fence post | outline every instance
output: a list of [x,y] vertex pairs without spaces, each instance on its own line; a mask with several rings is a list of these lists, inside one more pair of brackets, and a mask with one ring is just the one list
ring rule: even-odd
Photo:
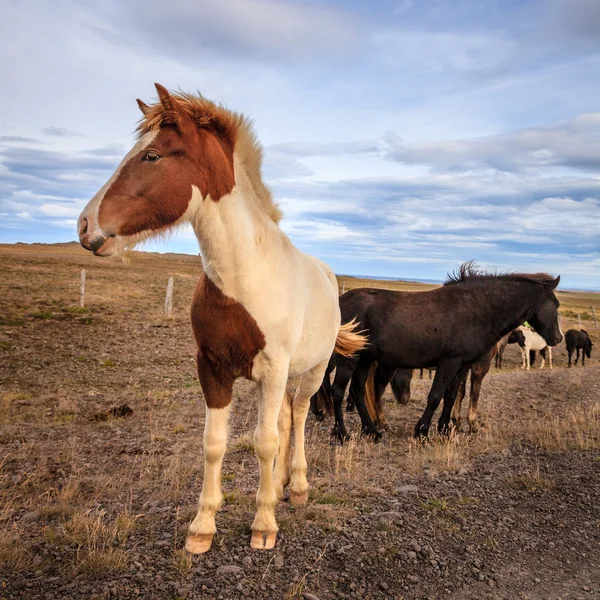
[[581,317],[579,312],[578,314],[578,325],[580,331],[581,329]]
[[343,280],[342,283],[342,294],[346,293],[345,292],[345,280]]
[[80,307],[84,309],[85,303],[85,288],[86,274],[86,270],[82,269],[81,273],[80,288]]
[[600,332],[600,331],[596,317],[595,312],[593,305],[590,305],[595,326],[597,331]]
[[172,306],[173,284],[173,277],[170,277],[168,281],[166,293],[164,313],[167,315],[172,315]]

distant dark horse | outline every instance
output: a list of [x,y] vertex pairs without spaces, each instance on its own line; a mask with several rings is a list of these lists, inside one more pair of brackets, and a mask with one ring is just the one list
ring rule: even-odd
[[576,351],[575,366],[579,358],[580,350],[582,351],[582,366],[585,366],[585,358],[591,359],[591,353],[593,344],[587,332],[584,330],[579,331],[571,328],[565,335],[565,339],[568,355],[568,367],[571,367],[571,361],[573,352]]
[[481,273],[468,262],[440,288],[423,292],[396,292],[388,290],[363,288],[351,290],[339,298],[343,323],[356,318],[360,329],[366,330],[369,336],[369,345],[353,358],[334,357],[336,372],[333,384],[329,382],[327,373],[318,394],[327,403],[332,401],[336,420],[334,432],[341,439],[347,438],[342,411],[344,392],[352,375],[356,371],[354,398],[365,432],[377,436],[381,435],[373,423],[380,418],[378,411],[381,395],[397,369],[427,368],[437,366],[425,411],[415,428],[415,436],[427,436],[434,413],[444,395],[446,399],[438,427],[441,432],[448,429],[452,407],[462,377],[477,360],[488,353],[500,339],[526,320],[533,325],[549,344],[556,345],[562,340],[558,319],[558,301],[553,293],[560,279],[542,273],[493,275]]

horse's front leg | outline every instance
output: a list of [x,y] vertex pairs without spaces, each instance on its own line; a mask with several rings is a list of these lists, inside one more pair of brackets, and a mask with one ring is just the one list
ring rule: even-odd
[[215,516],[222,502],[221,483],[221,474],[223,458],[226,451],[228,423],[232,396],[233,378],[215,372],[211,365],[199,354],[198,359],[198,370],[200,382],[204,393],[206,406],[206,413],[203,443],[204,451],[204,479],[197,514],[190,526],[185,548],[192,553],[204,553],[210,548],[213,537],[216,532]]
[[274,483],[273,470],[273,465],[279,444],[278,419],[282,402],[285,395],[288,373],[288,364],[285,360],[270,364],[259,384],[260,390],[258,405],[258,422],[254,434],[254,445],[259,464],[260,480],[259,487],[256,498],[257,510],[252,526],[251,548],[256,549],[272,549],[275,544],[278,528],[275,518],[275,506],[277,502],[277,495]]

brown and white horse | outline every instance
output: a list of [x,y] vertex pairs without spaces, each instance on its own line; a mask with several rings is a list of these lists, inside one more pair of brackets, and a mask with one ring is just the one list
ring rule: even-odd
[[[304,449],[304,429],[311,396],[318,390],[333,350],[349,355],[364,347],[367,339],[354,331],[354,324],[341,327],[336,277],[326,264],[297,250],[278,225],[281,214],[261,178],[262,151],[246,118],[198,96],[171,93],[156,83],[159,103],[149,106],[138,100],[143,117],[138,128],[140,138],[108,181],[91,200],[78,218],[80,244],[100,256],[109,256],[181,223],[190,222],[199,241],[204,269],[194,295],[191,316],[197,347],[197,367],[206,405],[204,440],[204,478],[197,516],[190,525],[186,548],[195,554],[209,550],[216,530],[215,515],[221,504],[221,469],[225,450],[234,379],[243,377],[257,382],[259,388],[258,423],[254,433],[254,446],[259,461],[260,479],[251,544],[252,548],[273,549],[277,530],[274,508],[288,483],[292,503],[305,503],[308,495],[307,466]],[[287,392],[289,378],[301,376],[293,395]],[[294,451],[290,466],[289,456],[292,421],[294,428]]]

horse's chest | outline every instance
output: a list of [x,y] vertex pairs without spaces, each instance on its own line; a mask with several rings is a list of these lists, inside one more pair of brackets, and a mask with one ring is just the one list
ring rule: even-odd
[[265,337],[256,322],[243,305],[223,294],[219,288],[204,274],[199,282],[195,291],[191,312],[192,325],[199,353],[211,364],[216,371],[234,377],[242,376],[247,378],[251,377],[254,358],[265,345]]

